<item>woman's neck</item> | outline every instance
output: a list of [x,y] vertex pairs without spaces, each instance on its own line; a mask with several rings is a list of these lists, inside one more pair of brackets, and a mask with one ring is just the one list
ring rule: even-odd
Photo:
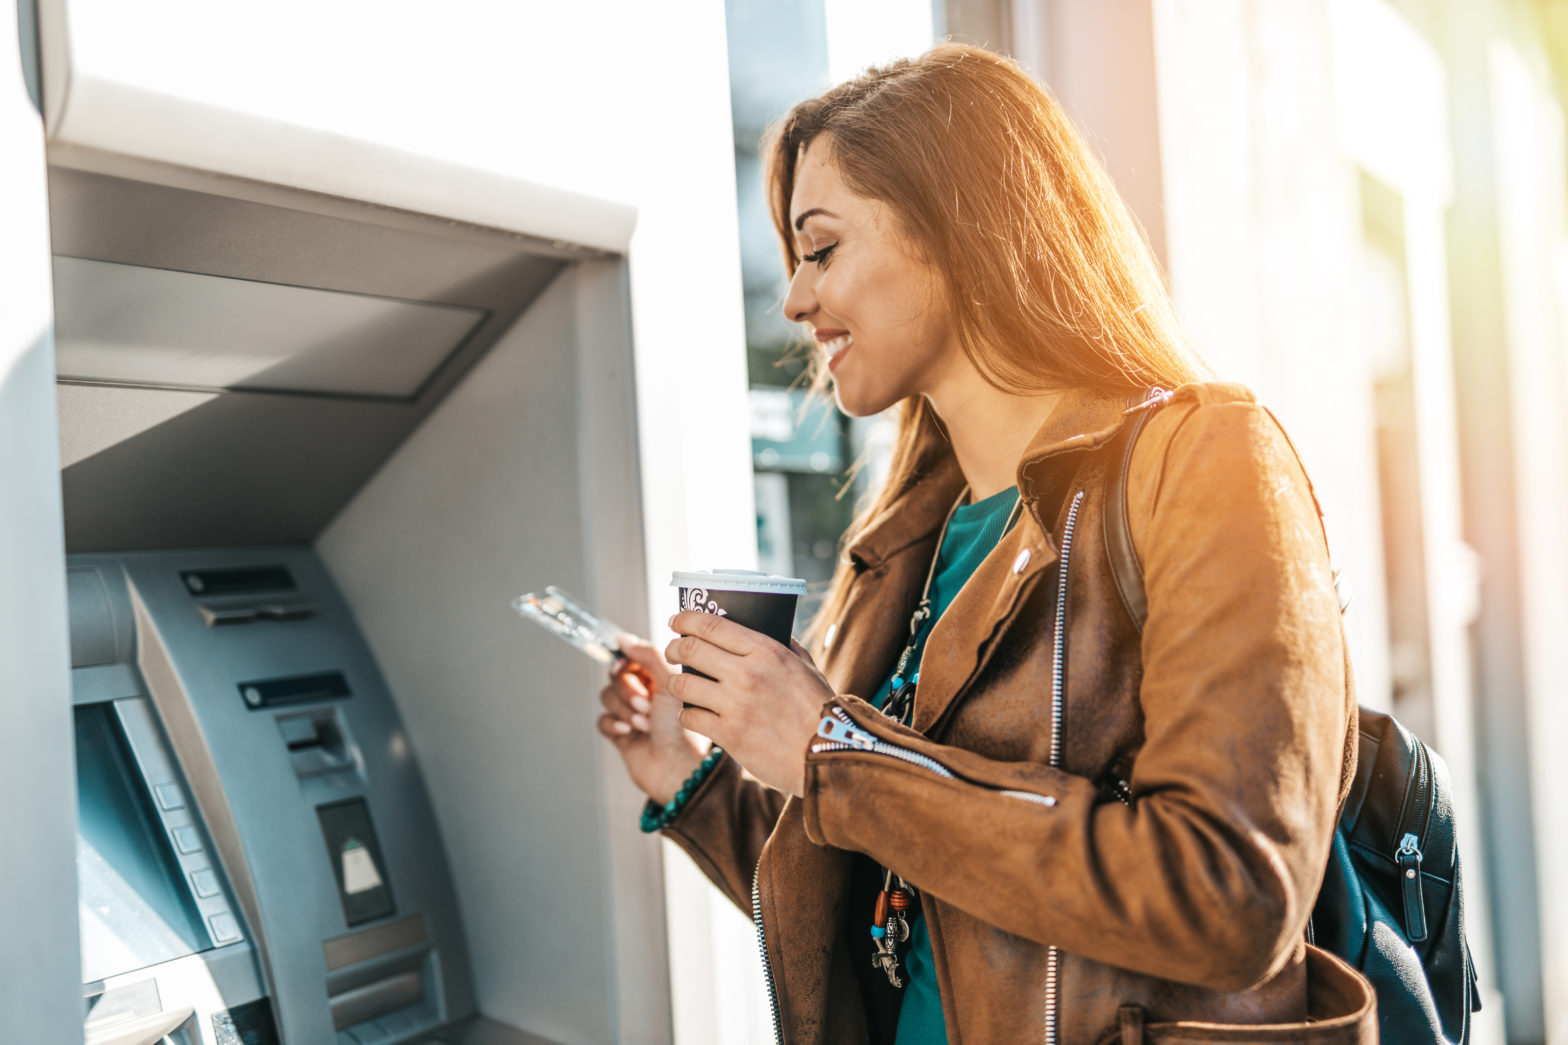
[[943,423],[961,470],[969,486],[972,501],[978,501],[1015,485],[1018,464],[1033,438],[1061,400],[1061,391],[1025,396],[1002,391],[987,383],[978,373],[970,369],[961,379],[944,382],[944,387],[928,393],[928,398]]

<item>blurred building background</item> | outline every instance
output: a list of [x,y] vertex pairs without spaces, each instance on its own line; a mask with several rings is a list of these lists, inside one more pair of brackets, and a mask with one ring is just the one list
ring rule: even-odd
[[[1568,1],[1540,0],[726,0],[760,564],[820,584],[830,576],[838,539],[877,464],[879,421],[851,422],[804,393],[795,330],[781,318],[784,272],[761,192],[758,139],[790,105],[863,67],[948,36],[1010,53],[1058,96],[1100,153],[1159,256],[1191,338],[1223,378],[1250,384],[1292,432],[1326,507],[1335,557],[1359,592],[1347,619],[1362,702],[1392,710],[1447,759],[1457,798],[1470,938],[1483,984],[1477,1042],[1568,1042],[1568,820],[1550,776],[1568,732],[1568,419],[1568,244],[1563,101],[1568,83]],[[715,1020],[765,1041],[760,1001]],[[734,967],[757,961],[737,918]],[[852,483],[844,469],[864,452],[871,466]]]

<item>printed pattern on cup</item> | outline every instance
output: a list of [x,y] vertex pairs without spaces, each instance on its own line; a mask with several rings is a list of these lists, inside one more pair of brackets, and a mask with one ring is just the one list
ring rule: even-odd
[[690,588],[685,590],[681,608],[686,611],[706,612],[720,616],[727,616],[727,611],[720,607],[716,601],[709,599],[707,590],[700,588]]

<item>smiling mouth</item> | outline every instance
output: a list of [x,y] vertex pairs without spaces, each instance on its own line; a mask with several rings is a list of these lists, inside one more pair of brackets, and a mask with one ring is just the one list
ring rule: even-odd
[[844,334],[820,343],[827,354],[827,365],[830,372],[837,368],[853,344],[853,335]]

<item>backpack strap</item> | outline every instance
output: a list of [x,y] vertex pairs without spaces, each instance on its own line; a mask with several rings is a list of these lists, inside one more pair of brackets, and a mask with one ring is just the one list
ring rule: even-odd
[[1144,426],[1159,407],[1170,401],[1172,394],[1157,386],[1134,397],[1128,409],[1137,413],[1130,423],[1114,458],[1119,463],[1108,478],[1105,510],[1102,517],[1105,543],[1118,593],[1136,629],[1141,633],[1147,614],[1147,603],[1142,570],[1132,538],[1128,508],[1127,482],[1133,450]]
[[[1156,386],[1134,397],[1128,413],[1137,412],[1111,459],[1116,463],[1107,478],[1106,506],[1103,515],[1104,540],[1115,584],[1127,613],[1140,635],[1147,617],[1147,600],[1142,567],[1132,537],[1128,505],[1127,488],[1132,457],[1139,435],[1154,413],[1173,398],[1173,393]],[[1275,415],[1265,407],[1265,411],[1284,437],[1307,481],[1319,519],[1320,529],[1324,527],[1322,508],[1299,453]],[[1341,571],[1330,567],[1341,614],[1347,610],[1354,597],[1354,590]],[[1325,527],[1322,533],[1327,546],[1327,536]]]

